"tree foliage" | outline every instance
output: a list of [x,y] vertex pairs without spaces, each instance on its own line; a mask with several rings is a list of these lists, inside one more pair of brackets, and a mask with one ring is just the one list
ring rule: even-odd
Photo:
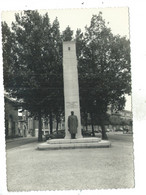
[[[59,27],[59,23],[56,17],[52,25],[51,24],[48,15],[41,16],[37,11],[25,11],[21,15],[16,13],[16,22],[12,24],[12,30],[11,32],[7,30],[7,26],[3,23],[3,30],[7,31],[10,35],[11,40],[9,42],[11,50],[9,51],[7,48],[7,55],[12,57],[12,64],[10,59],[4,56],[4,75],[7,75],[6,69],[8,64],[9,67],[8,70],[13,70],[12,75],[10,72],[7,77],[12,78],[10,82],[5,79],[5,85],[10,94],[14,97],[16,97],[19,99],[23,99],[23,105],[26,109],[30,110],[33,114],[39,117],[39,140],[41,140],[41,118],[42,114],[47,115],[52,115],[53,111],[57,112],[57,110],[63,109],[63,86],[62,63],[62,45],[60,32]],[[6,42],[5,33],[3,33],[3,48],[7,47]]]
[[[69,41],[73,40],[73,32],[69,26],[60,34],[59,23],[57,18],[51,23],[47,13],[43,16],[36,11],[25,11],[20,14],[16,14],[16,22],[12,23],[12,29],[9,28],[6,23],[2,23],[3,47],[4,81],[5,88],[12,96],[23,100],[25,108],[31,111],[35,115],[39,117],[39,140],[41,140],[41,116],[45,115],[50,117],[50,126],[52,129],[52,122],[54,114],[57,118],[63,111],[63,82],[62,59],[62,41]],[[91,119],[93,125],[96,117],[102,128],[102,138],[107,139],[106,133],[104,128],[105,120],[107,120],[107,111],[110,105],[113,109],[119,110],[124,108],[125,100],[125,94],[130,94],[131,90],[130,44],[126,37],[122,37],[118,35],[114,35],[102,17],[101,11],[98,15],[93,15],[89,27],[85,26],[85,33],[82,32],[81,29],[77,29],[75,37],[76,41],[76,47],[78,64],[79,82],[79,87],[81,111],[87,116],[87,113],[90,113],[92,120]]]
[[11,82],[13,78],[14,70],[13,71],[14,65],[13,61],[12,46],[12,34],[10,30],[10,29],[6,23],[5,21],[3,24],[2,22],[2,32],[3,38],[2,36],[3,50],[3,61],[4,67],[3,65],[4,79],[4,86],[6,91],[9,90],[10,85],[11,87]]
[[67,26],[67,28],[63,31],[62,38],[63,36],[63,41],[72,41],[73,37],[73,32],[69,26]]
[[86,28],[85,35],[81,45],[85,42],[84,46],[78,57],[79,65],[79,74],[80,88],[81,106],[83,111],[91,113],[91,115],[96,113],[98,119],[102,128],[102,138],[107,139],[106,133],[104,127],[104,121],[107,116],[108,107],[112,105],[112,108],[119,110],[124,108],[125,100],[124,94],[129,94],[131,89],[130,60],[130,46],[129,42],[125,37],[121,37],[118,35],[113,35],[110,28],[107,27],[105,22],[102,17],[102,13],[99,13],[99,15],[93,15],[91,21],[90,26]]

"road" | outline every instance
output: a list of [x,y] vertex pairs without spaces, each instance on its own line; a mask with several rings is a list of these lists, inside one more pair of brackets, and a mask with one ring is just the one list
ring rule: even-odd
[[55,190],[88,189],[101,189],[134,188],[134,179],[133,152],[132,135],[126,135],[119,133],[115,133],[111,132],[107,134],[112,144],[110,148],[94,148],[54,150],[37,150],[37,140],[29,138],[30,139],[23,139],[19,140],[14,143],[11,142],[7,143],[7,163],[7,186],[9,191],[20,191]]
[[108,137],[111,142],[116,141],[129,142],[133,142],[133,135],[131,134],[124,134],[121,132],[115,132],[117,133],[113,132],[109,132],[108,134],[107,132]]
[[24,138],[20,138],[8,140],[6,140],[6,150],[7,150],[21,146],[27,144],[35,142],[37,142],[37,138],[35,137],[26,137]]
[[[37,138],[35,137],[27,137],[25,138],[20,138],[11,140],[7,140],[6,143],[6,148],[7,150],[21,146],[27,144],[35,142],[37,142]],[[120,132],[118,133],[113,132],[109,132],[108,134],[107,132],[108,137],[111,142],[117,141],[122,142],[132,142],[133,138],[134,137],[130,134],[124,134]],[[97,134],[98,137],[101,137],[101,134]]]

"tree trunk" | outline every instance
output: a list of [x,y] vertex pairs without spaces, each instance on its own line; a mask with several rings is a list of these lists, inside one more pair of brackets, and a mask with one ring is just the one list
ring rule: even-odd
[[92,134],[95,138],[94,126],[92,123]]
[[95,137],[94,127],[93,122],[93,114],[91,112],[91,121],[92,131],[92,135]]
[[39,125],[38,136],[38,141],[41,142],[42,140],[42,122],[41,115],[41,111],[39,111],[38,118]]
[[108,137],[107,136],[105,127],[104,122],[105,114],[101,114],[99,118],[100,120],[100,124],[102,132],[102,139],[104,140],[108,140]]
[[108,140],[108,137],[107,136],[105,127],[104,123],[104,119],[102,118],[100,118],[100,124],[102,131],[102,139],[104,140]]
[[85,116],[85,121],[86,131],[88,131],[88,121],[87,112]]
[[59,124],[58,119],[57,117],[56,122],[57,122],[56,127],[56,131],[58,135],[58,122]]
[[88,131],[88,125],[86,123],[86,131]]
[[53,132],[53,125],[52,116],[52,112],[50,112],[50,134],[54,133]]

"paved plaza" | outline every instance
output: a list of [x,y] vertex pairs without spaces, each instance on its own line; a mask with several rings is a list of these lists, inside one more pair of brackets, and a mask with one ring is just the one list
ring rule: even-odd
[[134,187],[133,155],[132,135],[112,135],[110,139],[113,145],[109,148],[97,148],[75,149],[53,150],[45,150],[41,151],[36,149],[38,143],[36,142],[31,143],[23,145],[7,150],[7,180],[8,190],[11,191],[50,190],[59,190],[96,189],[129,188]]

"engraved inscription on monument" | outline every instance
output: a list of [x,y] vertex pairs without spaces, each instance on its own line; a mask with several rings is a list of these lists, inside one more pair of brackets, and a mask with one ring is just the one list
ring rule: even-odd
[[78,107],[78,102],[66,102],[66,107],[69,109],[73,109]]

